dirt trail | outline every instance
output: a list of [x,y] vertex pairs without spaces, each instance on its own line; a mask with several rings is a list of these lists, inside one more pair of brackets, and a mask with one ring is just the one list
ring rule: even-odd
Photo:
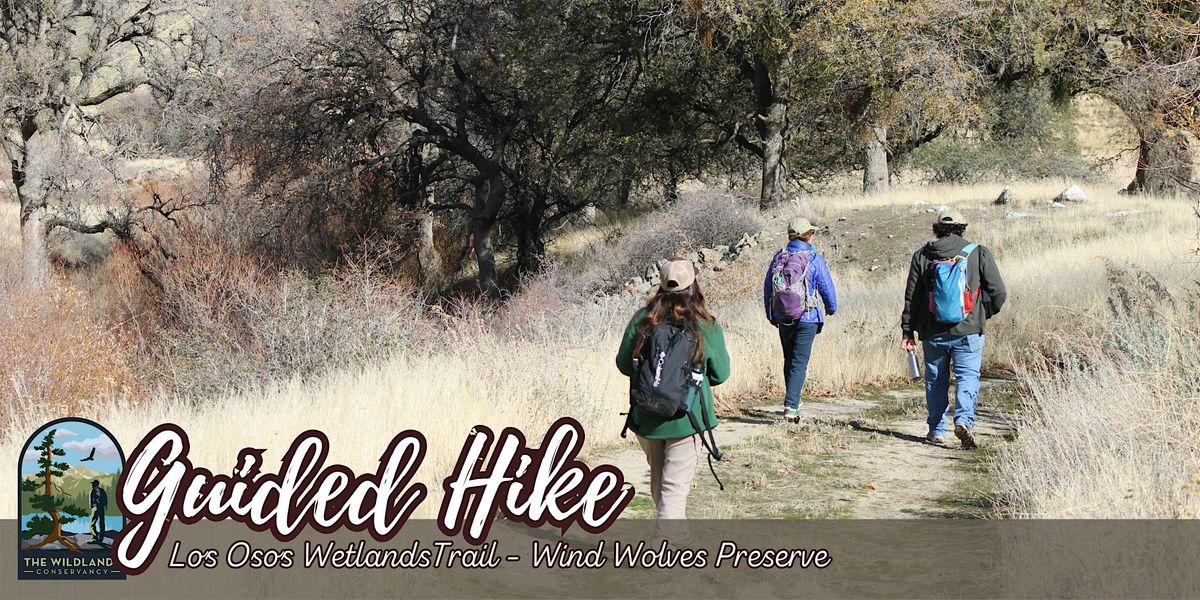
[[[804,402],[800,424],[784,423],[779,405],[741,407],[739,415],[724,415],[716,436],[728,458],[716,467],[727,489],[719,492],[702,461],[688,512],[694,518],[974,518],[987,516],[992,510],[989,500],[991,483],[984,460],[1013,434],[1010,410],[1015,396],[1010,383],[992,380],[984,382],[975,434],[982,448],[973,452],[962,450],[951,432],[944,446],[925,442],[923,391],[917,387],[871,392],[852,398],[836,398]],[[648,496],[648,470],[642,453],[631,435],[629,442],[597,459],[619,467],[638,490],[639,499],[625,513],[634,518],[653,516]]]

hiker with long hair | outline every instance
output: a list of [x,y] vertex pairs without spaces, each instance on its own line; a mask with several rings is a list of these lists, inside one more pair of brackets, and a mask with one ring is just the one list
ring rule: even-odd
[[784,419],[791,422],[798,422],[802,391],[815,338],[822,330],[826,316],[833,316],[838,309],[837,295],[827,263],[811,242],[817,228],[806,218],[796,218],[788,223],[788,244],[774,255],[769,265],[764,282],[764,308],[768,321],[778,329],[784,360]]
[[625,428],[634,432],[649,464],[651,493],[659,520],[685,519],[687,498],[692,487],[701,451],[720,459],[712,432],[718,423],[713,408],[711,387],[723,382],[730,376],[730,362],[722,330],[706,306],[697,278],[698,271],[690,261],[675,256],[661,267],[659,289],[629,322],[616,358],[617,368],[630,378],[630,405]]

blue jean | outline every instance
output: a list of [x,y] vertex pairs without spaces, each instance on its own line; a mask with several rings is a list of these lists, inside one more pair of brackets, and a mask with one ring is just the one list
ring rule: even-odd
[[798,408],[801,400],[801,392],[805,381],[807,369],[811,354],[812,345],[820,327],[819,323],[810,323],[794,322],[790,324],[780,324],[778,328],[784,356],[784,374],[786,390],[785,399],[785,408]]
[[965,336],[941,336],[922,341],[925,364],[925,382],[929,432],[939,436],[945,434],[949,425],[946,415],[949,403],[950,372],[952,368],[956,381],[956,404],[954,412],[954,424],[960,424],[970,428],[974,427],[976,415],[976,406],[980,385],[980,373],[985,337],[979,333]]

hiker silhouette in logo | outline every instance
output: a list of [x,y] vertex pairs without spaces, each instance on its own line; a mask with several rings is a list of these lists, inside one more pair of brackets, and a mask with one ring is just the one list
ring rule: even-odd
[[954,432],[964,449],[977,448],[974,432],[986,320],[999,313],[1006,299],[1006,290],[995,260],[987,248],[967,241],[962,237],[967,227],[964,217],[956,210],[948,209],[939,213],[933,225],[935,238],[913,254],[907,281],[902,318],[902,350],[913,351],[917,348],[916,337],[921,339],[925,364],[925,391],[928,414],[926,441],[942,445],[949,424],[946,415],[949,403],[950,374],[953,369],[955,380]]
[[107,496],[105,491],[101,486],[99,480],[93,480],[90,496],[90,501],[91,515],[89,525],[89,529],[92,536],[91,543],[98,544],[103,544],[106,536],[105,511],[107,504]]
[[833,316],[838,308],[835,288],[826,262],[811,243],[816,228],[806,218],[796,218],[788,224],[789,244],[774,255],[768,269],[764,283],[764,307],[768,321],[778,329],[784,357],[784,376],[785,382],[784,419],[798,423],[802,390],[815,337],[822,331],[825,315]]
[[[692,487],[700,452],[707,449],[712,472],[712,458],[722,459],[712,431],[718,424],[713,408],[711,387],[723,382],[730,376],[730,363],[721,328],[707,309],[697,278],[698,271],[690,261],[674,256],[661,267],[659,289],[633,317],[626,328],[616,359],[617,368],[630,379],[630,407],[624,428],[635,433],[649,463],[651,496],[656,507],[660,535],[665,521],[686,519],[687,497]],[[686,527],[674,527],[679,534],[686,534]]]

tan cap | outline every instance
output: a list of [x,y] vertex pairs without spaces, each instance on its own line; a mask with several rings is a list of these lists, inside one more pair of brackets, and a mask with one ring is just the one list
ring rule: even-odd
[[791,220],[788,224],[788,235],[802,235],[810,231],[815,230],[815,226],[807,219],[802,217],[798,217]]
[[956,224],[967,225],[966,221],[960,212],[952,208],[948,208],[939,212],[935,221],[935,224],[939,223],[950,224]]
[[673,257],[664,264],[660,271],[660,289],[669,292],[677,292],[688,288],[694,283],[696,275],[696,269],[690,261],[679,257]]

